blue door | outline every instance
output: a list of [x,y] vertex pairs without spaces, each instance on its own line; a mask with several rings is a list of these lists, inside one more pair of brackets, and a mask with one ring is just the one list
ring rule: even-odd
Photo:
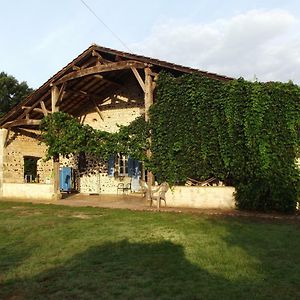
[[71,180],[72,172],[72,168],[68,167],[62,167],[60,170],[60,190],[64,192],[71,192],[71,188],[72,184]]

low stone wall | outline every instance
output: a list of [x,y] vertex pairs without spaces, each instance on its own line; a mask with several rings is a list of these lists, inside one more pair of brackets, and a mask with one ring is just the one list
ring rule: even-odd
[[49,184],[27,183],[4,183],[3,186],[3,192],[2,197],[5,198],[11,198],[18,199],[16,198],[25,199],[36,199],[51,200],[53,196],[53,185]]
[[[236,191],[233,187],[200,187],[192,186],[194,187],[180,186],[175,186],[167,192],[166,197],[167,207],[184,207],[191,208],[214,209],[230,209],[235,208],[235,202],[233,193]],[[162,206],[164,203],[162,201]]]

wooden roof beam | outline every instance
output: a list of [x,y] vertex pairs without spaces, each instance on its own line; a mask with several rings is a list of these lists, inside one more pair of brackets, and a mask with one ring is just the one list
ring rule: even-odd
[[120,87],[122,86],[120,83],[113,81],[109,79],[104,78],[103,76],[99,74],[95,74],[94,76],[93,74],[93,77],[99,79],[101,81],[114,85]]
[[19,119],[17,120],[11,121],[4,124],[3,127],[4,128],[9,129],[13,127],[24,126],[36,126],[40,125],[41,121],[42,120],[28,119]]
[[103,58],[96,50],[95,50],[92,51],[92,56],[97,58],[98,63],[102,64],[106,63],[110,63],[112,62],[108,60]]
[[52,113],[51,112],[47,110],[43,110],[42,108],[38,108],[36,107],[32,109],[31,108],[31,107],[26,106],[22,106],[22,109],[26,111],[27,109],[27,111],[29,110],[31,111],[40,113],[44,115],[45,117],[48,113]]
[[145,86],[145,84],[138,71],[135,67],[131,67],[131,69],[136,78],[139,83],[141,87],[145,94],[146,91]]
[[66,93],[70,93],[74,95],[88,97],[92,97],[94,99],[100,98],[102,96],[95,94],[80,90],[76,91],[78,90],[67,89],[69,90],[66,90]]
[[44,116],[46,116],[52,112],[48,110],[47,109],[45,105],[44,101],[40,101],[40,105],[43,112]]
[[49,91],[41,97],[39,101],[36,102],[30,107],[21,114],[18,118],[19,119],[23,119],[27,115],[35,108],[44,100],[49,96]]
[[98,65],[84,69],[80,70],[74,71],[64,76],[51,84],[52,85],[58,85],[67,81],[82,77],[89,75],[93,75],[99,73],[105,72],[122,70],[129,69],[132,67],[139,68],[144,68],[146,65],[143,63],[137,61],[131,60],[126,60],[128,61],[124,61],[109,63],[102,65]]
[[57,100],[55,104],[56,107],[58,107],[61,103],[63,99],[65,92],[65,88],[67,83],[65,82],[64,82],[61,87],[59,91]]

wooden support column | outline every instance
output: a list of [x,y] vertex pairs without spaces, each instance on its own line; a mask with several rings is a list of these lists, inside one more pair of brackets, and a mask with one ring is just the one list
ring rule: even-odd
[[4,176],[4,172],[5,156],[6,158],[5,151],[5,146],[8,135],[9,134],[7,129],[1,128],[0,131],[0,198],[3,197],[3,190]]
[[58,87],[54,85],[54,86],[51,87],[51,101],[52,113],[60,111],[59,110],[59,106],[56,105],[58,101],[59,97],[59,91]]
[[[61,198],[60,187],[60,171],[59,167],[60,167],[59,159],[59,155],[55,155],[57,156],[53,157],[53,197],[56,201],[57,200]],[[56,105],[59,99],[59,90],[57,86],[52,86],[51,91],[51,99],[52,113],[60,111],[59,110],[59,106]]]
[[[148,66],[144,69],[145,75],[145,92],[144,96],[145,108],[145,121],[148,122],[149,120],[149,110],[151,106],[153,103],[153,82],[151,74],[151,70]],[[151,171],[147,171],[147,184],[150,190],[152,188],[154,181],[154,177]],[[149,148],[147,151],[147,157],[150,158],[151,156],[151,151]],[[146,195],[148,200],[150,200],[150,191],[148,191],[147,195]],[[157,208],[159,211],[159,201],[157,201]],[[151,142],[151,137],[150,139],[150,144]]]

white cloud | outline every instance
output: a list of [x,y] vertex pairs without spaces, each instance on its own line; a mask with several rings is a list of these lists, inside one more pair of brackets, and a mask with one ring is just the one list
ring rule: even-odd
[[157,25],[149,36],[143,41],[130,46],[134,50],[142,54],[193,67],[230,76],[238,77],[242,76],[252,80],[255,74],[261,81],[277,80],[286,81],[290,79],[298,83],[300,82],[300,39],[297,34],[299,30],[299,21],[290,12],[283,10],[271,10],[267,11],[257,10],[252,10],[227,19],[223,19],[208,23],[189,24],[172,21]]

